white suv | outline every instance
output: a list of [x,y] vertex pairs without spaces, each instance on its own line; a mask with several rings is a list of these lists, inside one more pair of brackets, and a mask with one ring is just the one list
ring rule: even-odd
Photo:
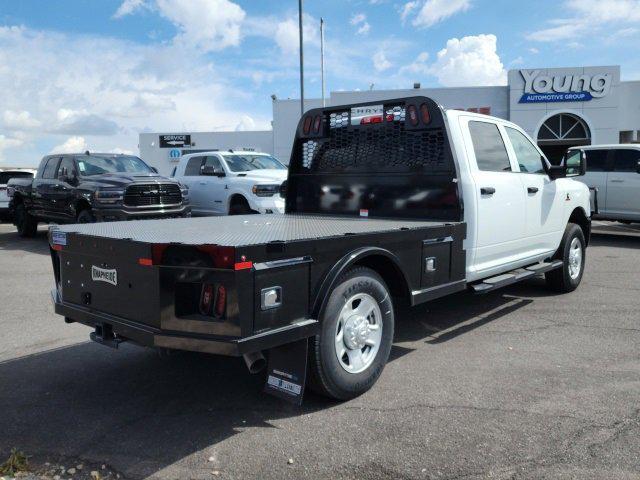
[[586,152],[587,165],[586,175],[577,178],[591,187],[597,188],[598,214],[593,215],[594,219],[615,220],[625,222],[640,222],[640,145],[626,144],[616,145],[597,145],[582,147],[576,147]]
[[176,168],[174,178],[188,187],[193,216],[259,213],[284,213],[284,200],[280,194],[281,185],[287,179],[288,168],[272,156],[264,153],[242,151],[234,152],[209,151],[183,155]]

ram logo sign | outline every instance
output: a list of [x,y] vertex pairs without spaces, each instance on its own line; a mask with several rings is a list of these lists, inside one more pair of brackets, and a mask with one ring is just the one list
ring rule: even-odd
[[591,75],[587,74],[571,74],[550,76],[545,74],[540,74],[540,70],[521,70],[520,72],[525,82],[524,92],[518,103],[576,102],[581,101],[589,101],[595,98],[602,98],[609,93],[612,81],[612,73]]

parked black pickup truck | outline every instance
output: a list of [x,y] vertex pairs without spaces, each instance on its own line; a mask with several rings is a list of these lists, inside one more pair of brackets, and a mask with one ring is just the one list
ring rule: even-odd
[[182,217],[191,216],[187,189],[175,180],[159,176],[156,171],[143,162],[140,158],[130,155],[94,153],[85,152],[84,154],[64,154],[44,156],[34,179],[12,179],[8,186],[12,196],[10,205],[20,237],[29,237],[35,234],[38,222],[69,223],[89,223],[105,221],[154,218]]

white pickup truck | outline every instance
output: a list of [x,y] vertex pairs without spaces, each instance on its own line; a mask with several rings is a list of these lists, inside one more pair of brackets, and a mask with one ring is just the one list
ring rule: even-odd
[[[388,359],[393,340],[396,305],[415,305],[467,289],[479,294],[542,274],[554,291],[569,292],[578,287],[584,272],[586,248],[590,237],[590,194],[587,186],[568,177],[584,174],[585,152],[574,151],[558,166],[552,166],[520,127],[495,117],[444,109],[427,97],[407,97],[380,102],[313,109],[306,113],[297,127],[284,195],[286,207],[284,215],[217,217],[67,226],[49,232],[57,289],[53,292],[57,311],[68,322],[78,321],[94,328],[93,340],[113,347],[126,340],[151,347],[188,350],[244,357],[251,372],[265,366],[264,352],[270,352],[266,390],[293,401],[300,401],[309,371],[311,388],[334,399],[348,399],[363,393],[375,383]],[[209,173],[207,160],[196,160],[193,172]],[[227,155],[213,153],[218,160],[227,160]]]
[[[594,219],[619,221],[625,223],[640,222],[640,145],[632,144],[614,144],[612,145],[596,145],[579,147],[586,152],[587,164],[586,174],[580,180],[592,188],[597,188],[597,214],[592,215]],[[570,149],[570,153],[577,149]]]
[[175,169],[174,178],[188,187],[193,216],[232,215],[254,213],[284,213],[284,200],[280,195],[281,186],[287,177],[287,167],[272,156],[264,153],[241,151],[211,151],[183,155]]

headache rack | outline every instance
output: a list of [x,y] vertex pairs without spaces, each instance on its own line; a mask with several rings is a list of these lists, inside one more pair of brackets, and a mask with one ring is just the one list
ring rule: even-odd
[[286,196],[286,211],[290,213],[314,213],[388,217],[421,218],[456,221],[462,221],[461,198],[457,181],[457,171],[442,109],[431,99],[424,97],[407,98],[315,109],[307,112],[298,125],[290,162]]

